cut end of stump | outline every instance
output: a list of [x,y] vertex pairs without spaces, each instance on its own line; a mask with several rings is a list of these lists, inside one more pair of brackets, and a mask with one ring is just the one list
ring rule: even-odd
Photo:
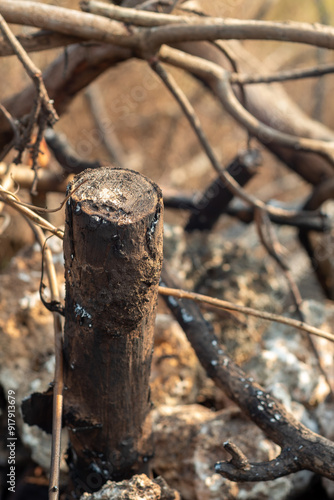
[[135,171],[110,166],[97,169],[88,169],[76,177],[69,187],[71,191],[77,190],[73,193],[72,198],[75,202],[75,212],[79,214],[83,208],[87,214],[120,224],[128,224],[135,223],[155,211],[158,203],[161,202],[162,194],[160,188],[149,179]]

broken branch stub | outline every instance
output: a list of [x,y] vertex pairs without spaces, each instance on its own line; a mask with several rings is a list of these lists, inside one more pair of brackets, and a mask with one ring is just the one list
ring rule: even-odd
[[78,175],[68,187],[74,193],[67,202],[64,244],[66,284],[64,348],[65,391],[64,398],[64,415],[70,438],[68,458],[75,493],[98,490],[107,479],[119,480],[129,478],[135,473],[145,471],[150,450],[149,430],[144,431],[146,418],[150,409],[149,394],[149,378],[153,344],[155,310],[162,260],[163,207],[161,190],[157,185],[139,173],[119,168],[104,167],[95,170],[89,169]]

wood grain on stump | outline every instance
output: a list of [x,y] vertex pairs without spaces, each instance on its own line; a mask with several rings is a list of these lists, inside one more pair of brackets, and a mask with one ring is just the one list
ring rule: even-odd
[[66,286],[64,354],[66,390],[64,396],[65,420],[70,432],[69,462],[76,494],[97,489],[108,479],[120,480],[144,470],[149,446],[143,432],[143,426],[149,410],[149,378],[153,344],[154,318],[162,259],[162,196],[159,187],[139,173],[119,168],[105,167],[95,170],[87,170],[76,177],[69,187],[71,191],[80,185],[67,202],[64,245]]

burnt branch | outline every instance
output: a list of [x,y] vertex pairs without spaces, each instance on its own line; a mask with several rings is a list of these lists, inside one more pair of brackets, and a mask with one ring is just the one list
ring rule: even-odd
[[291,447],[285,448],[274,460],[264,463],[250,463],[241,451],[232,443],[224,443],[224,448],[233,458],[228,462],[220,462],[216,463],[215,468],[216,472],[233,481],[240,482],[250,481],[252,482],[273,480],[301,470],[298,455],[294,455]]
[[77,154],[72,147],[68,142],[65,135],[56,133],[53,129],[46,129],[44,136],[47,144],[53,153],[55,157],[58,162],[67,173],[77,174],[83,171],[88,168],[94,169],[102,167],[102,163],[98,161],[88,161],[81,158]]
[[[268,214],[271,221],[279,225],[286,225],[302,229],[315,231],[318,232],[325,232],[329,231],[332,225],[330,218],[325,214],[318,210],[305,212],[301,206],[298,214],[289,218],[283,218],[274,214]],[[244,203],[237,201],[236,203],[230,204],[227,208],[226,213],[231,216],[236,217],[241,221],[248,224],[254,221],[254,211],[253,207],[246,206]],[[271,204],[271,200],[267,203]],[[276,199],[274,204],[277,204]]]
[[[273,214],[268,214],[271,221],[278,225],[285,225],[301,229],[310,230],[317,232],[328,232],[332,226],[330,219],[326,214],[318,210],[304,212],[301,206],[297,211],[297,215],[292,216],[288,218]],[[203,196],[203,193],[194,193],[184,192],[180,193],[170,189],[163,189],[164,195],[164,204],[165,208],[180,210],[185,210],[196,213],[198,212],[197,200]],[[254,207],[249,206],[235,198],[226,208],[225,213],[230,216],[234,217],[247,224],[252,223],[254,219]],[[280,206],[276,200],[269,200],[267,204],[274,204],[282,208],[286,208],[281,204]]]
[[[210,230],[218,220],[221,214],[225,212],[228,205],[233,198],[233,194],[219,176],[208,187],[205,191],[194,203],[193,213],[190,217],[185,227],[186,232],[190,232],[196,230]],[[240,186],[243,186],[255,175],[257,166],[261,163],[261,157],[258,150],[248,150],[237,155],[230,164],[226,167],[226,171],[233,177]]]
[[[232,458],[233,463],[217,462],[216,471],[234,481],[249,481],[268,480],[283,476],[299,470],[307,469],[330,479],[334,480],[334,443],[311,431],[295,419],[293,415],[288,412],[277,399],[273,397],[252,379],[246,375],[240,367],[236,365],[219,343],[211,325],[204,319],[197,305],[192,301],[167,297],[166,302],[175,317],[183,329],[208,375],[242,410],[255,424],[263,430],[268,437],[281,447],[282,453],[276,460],[262,464],[250,464],[250,468],[244,468],[245,461],[239,457],[239,461]],[[161,286],[174,287],[177,285],[164,264]]]

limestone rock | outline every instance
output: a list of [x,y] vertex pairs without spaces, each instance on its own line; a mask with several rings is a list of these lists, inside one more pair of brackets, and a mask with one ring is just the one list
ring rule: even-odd
[[81,500],[162,500],[182,500],[178,492],[171,489],[163,478],[159,477],[153,480],[151,480],[144,474],[133,476],[130,480],[126,480],[119,482],[108,481],[99,491],[93,494],[85,493],[81,496]]

